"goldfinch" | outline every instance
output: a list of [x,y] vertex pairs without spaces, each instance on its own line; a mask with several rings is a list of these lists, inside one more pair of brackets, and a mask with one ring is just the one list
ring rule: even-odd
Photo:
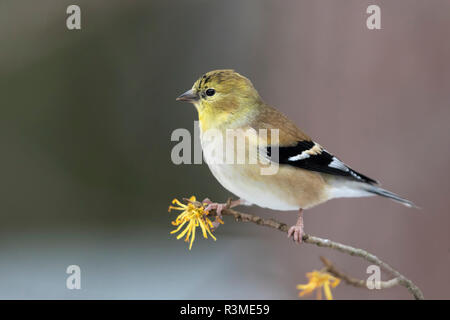
[[[288,237],[292,237],[295,242],[301,243],[304,232],[303,210],[307,209],[334,198],[349,197],[363,197],[377,195],[389,198],[409,207],[415,207],[413,203],[377,186],[376,181],[353,170],[314,141],[278,110],[264,103],[251,81],[233,70],[214,70],[205,74],[196,81],[191,89],[179,96],[176,100],[193,103],[198,112],[202,147],[205,160],[215,178],[228,190],[241,199],[227,204],[231,207],[238,205],[256,205],[276,210],[298,210],[297,223],[289,229]],[[212,131],[228,137],[230,130],[236,132],[235,138],[250,130],[256,133],[255,137],[245,135],[245,162],[225,161],[225,156],[231,153],[233,160],[240,146],[224,147],[217,135],[207,134]],[[276,174],[262,174],[262,168],[267,168],[267,163],[259,160],[265,160],[277,166]],[[216,209],[218,216],[226,205],[205,200],[208,204],[207,210]],[[260,133],[268,131],[277,133],[279,139]],[[252,156],[250,150],[254,146],[258,154]]]

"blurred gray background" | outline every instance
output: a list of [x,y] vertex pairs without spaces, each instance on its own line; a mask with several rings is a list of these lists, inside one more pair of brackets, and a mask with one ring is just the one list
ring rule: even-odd
[[[219,68],[232,68],[249,77],[266,101],[280,109],[315,139],[355,169],[381,181],[383,186],[416,202],[423,210],[413,210],[381,198],[334,200],[306,212],[306,232],[367,249],[394,266],[421,287],[426,298],[448,299],[450,279],[449,193],[450,47],[450,2],[445,0],[351,1],[80,1],[0,1],[0,138],[3,146],[0,159],[0,298],[121,299],[165,299],[202,298],[297,299],[296,284],[306,282],[305,273],[322,267],[319,256],[324,255],[352,276],[366,278],[364,260],[309,245],[295,246],[281,233],[251,224],[234,223],[230,218],[217,232],[217,242],[198,238],[190,253],[186,244],[169,234],[175,214],[166,212],[171,199],[193,195],[224,201],[231,195],[217,183],[205,165],[175,165],[170,161],[171,133],[176,128],[192,129],[197,116],[194,106],[174,102],[203,72]],[[401,287],[375,292],[341,285],[333,292],[336,299],[410,299],[409,293]],[[82,267],[82,290],[66,290],[66,268],[73,263]],[[67,5],[78,4],[82,11],[82,31],[66,30]],[[369,4],[380,5],[382,30],[371,31],[366,28],[366,9]],[[251,207],[242,210],[295,223],[295,213],[282,213]]]

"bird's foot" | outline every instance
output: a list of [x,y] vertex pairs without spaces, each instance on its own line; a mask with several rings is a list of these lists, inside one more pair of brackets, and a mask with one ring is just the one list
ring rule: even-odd
[[238,200],[230,201],[231,199],[226,203],[217,203],[213,202],[208,198],[207,198],[202,201],[202,203],[206,203],[207,205],[204,210],[207,211],[215,210],[216,212],[216,217],[212,224],[213,224],[215,230],[222,222],[222,216],[221,212],[225,209],[232,208],[239,205],[244,203],[245,201],[240,199]]
[[304,234],[304,231],[302,226],[301,226],[293,225],[295,226],[291,226],[288,231],[288,238],[293,237],[293,241],[300,244],[301,242],[302,244],[302,238]]
[[290,227],[288,231],[288,238],[292,237],[294,242],[298,243],[298,244],[302,243],[304,233],[303,222],[303,210],[301,209],[300,208],[297,221],[295,225]]
[[219,203],[213,202],[208,198],[205,199],[201,202],[207,205],[204,210],[207,211],[215,210],[217,216],[221,217],[221,211],[227,207],[227,203]]

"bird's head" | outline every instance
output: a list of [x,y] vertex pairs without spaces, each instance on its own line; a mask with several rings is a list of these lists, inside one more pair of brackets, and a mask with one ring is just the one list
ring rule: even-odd
[[196,81],[191,89],[179,96],[176,100],[189,102],[194,104],[198,111],[200,121],[203,127],[206,121],[209,128],[229,122],[236,118],[241,117],[246,114],[251,114],[252,110],[257,109],[262,102],[257,91],[253,86],[250,80],[243,76],[233,70],[214,70],[205,74]]

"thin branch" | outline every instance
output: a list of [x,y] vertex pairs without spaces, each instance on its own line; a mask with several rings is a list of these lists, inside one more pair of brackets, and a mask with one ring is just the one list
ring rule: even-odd
[[[321,238],[306,234],[302,237],[303,243],[313,244],[321,247],[325,247],[339,251],[350,255],[359,257],[373,264],[377,265],[382,269],[393,276],[392,283],[388,284],[391,286],[398,284],[408,289],[415,299],[421,300],[425,299],[420,289],[414,283],[388,264],[380,259],[376,256],[362,249],[356,248],[327,239]],[[246,222],[250,222],[275,229],[285,233],[287,233],[288,229],[288,225],[271,218],[267,219],[251,214],[239,212],[232,209],[223,209],[221,214],[234,217],[236,221]],[[214,215],[215,211],[210,213]]]
[[[364,288],[368,289],[366,281],[359,279],[354,278],[337,269],[332,263],[333,262],[322,256],[320,258],[325,267],[326,271],[336,277],[341,279],[350,285],[357,287]],[[384,289],[393,287],[399,284],[399,278],[394,278],[387,281],[379,281],[377,284],[379,289]]]

